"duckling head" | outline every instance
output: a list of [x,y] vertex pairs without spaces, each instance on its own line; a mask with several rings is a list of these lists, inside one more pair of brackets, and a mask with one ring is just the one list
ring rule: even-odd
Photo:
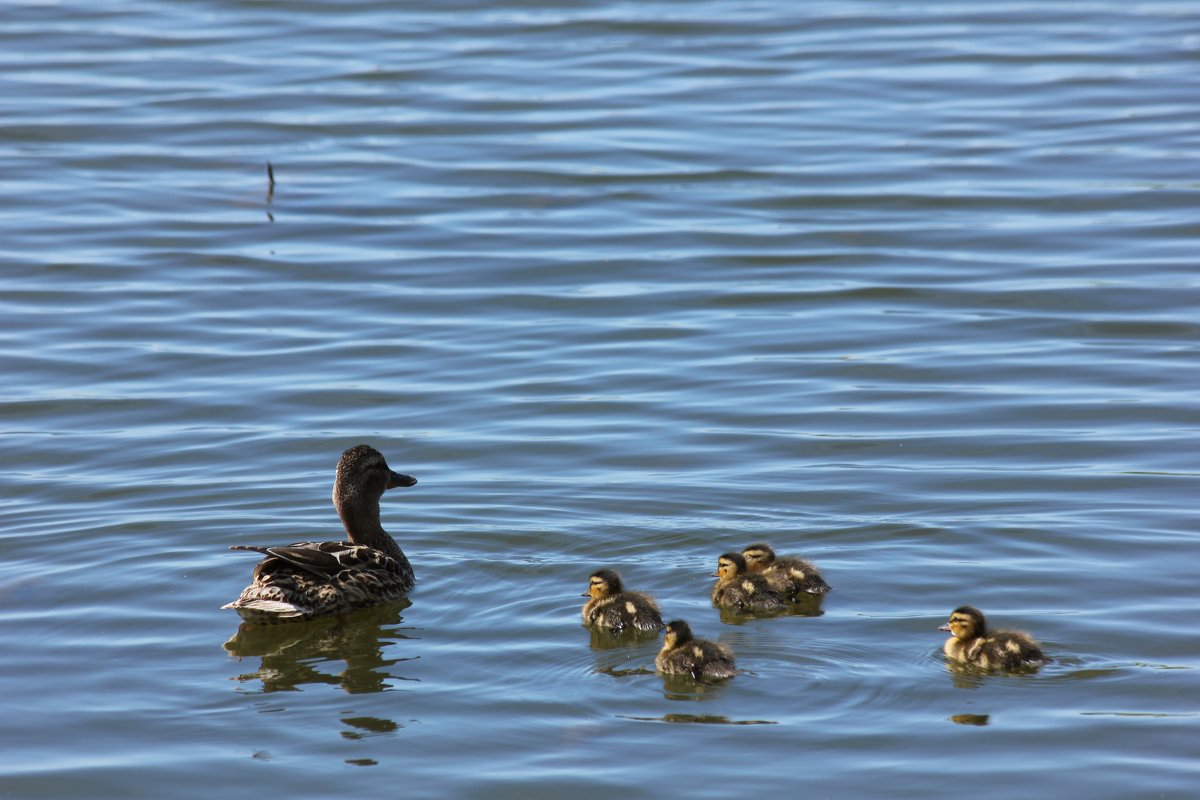
[[416,478],[391,471],[381,453],[366,444],[360,444],[348,449],[341,455],[336,470],[333,492],[333,503],[341,515],[344,507],[377,504],[379,499],[386,490],[397,487],[408,487],[417,483]]
[[693,637],[690,627],[685,621],[679,620],[668,622],[665,629],[664,642],[663,650],[669,650],[674,649],[692,641]]
[[723,580],[729,580],[747,572],[747,563],[741,554],[730,552],[724,554],[719,557],[717,570],[712,576],[717,577]]
[[741,553],[746,563],[748,569],[752,572],[759,572],[774,562],[776,555],[772,548],[768,545],[764,543],[747,546]]
[[972,639],[986,634],[987,630],[986,621],[982,612],[972,606],[962,606],[952,612],[947,623],[939,627],[938,630],[950,632],[956,639]]
[[622,584],[618,573],[609,569],[602,569],[593,573],[589,579],[589,590],[581,595],[590,597],[597,600],[622,592]]

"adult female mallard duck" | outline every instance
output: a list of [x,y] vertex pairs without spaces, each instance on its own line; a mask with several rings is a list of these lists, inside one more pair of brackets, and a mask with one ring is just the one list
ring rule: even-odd
[[806,594],[820,596],[830,592],[830,587],[816,567],[806,560],[793,556],[778,557],[769,545],[761,543],[746,547],[741,554],[744,558],[750,572],[762,574],[772,588],[785,597],[794,600]]
[[667,623],[663,647],[656,657],[655,664],[658,671],[665,674],[688,675],[697,680],[720,680],[732,677],[736,674],[734,655],[727,646],[704,639],[694,639],[688,623],[679,620]]
[[601,568],[589,577],[589,590],[581,596],[590,598],[581,611],[584,624],[617,631],[630,630],[656,632],[664,629],[659,609],[653,598],[645,593],[623,590],[621,579],[615,571]]
[[379,499],[388,488],[414,486],[416,479],[392,471],[379,451],[365,444],[346,449],[337,465],[332,499],[347,533],[348,541],[303,542],[271,547],[236,545],[229,549],[258,552],[267,556],[254,569],[252,581],[235,601],[222,607],[235,609],[242,618],[253,623],[272,624],[312,619],[400,599],[415,583],[412,567],[402,551],[381,525]]
[[1037,642],[1026,633],[1018,631],[989,631],[982,611],[970,606],[964,606],[953,610],[946,625],[939,626],[939,630],[951,632],[953,636],[944,643],[943,652],[949,658],[985,669],[1002,669],[1007,670],[1040,665],[1047,660]]
[[785,598],[774,590],[763,575],[749,572],[746,561],[740,554],[731,552],[719,556],[717,571],[712,575],[718,578],[713,587],[711,595],[713,604],[719,607],[736,609],[740,611],[777,611],[786,608]]

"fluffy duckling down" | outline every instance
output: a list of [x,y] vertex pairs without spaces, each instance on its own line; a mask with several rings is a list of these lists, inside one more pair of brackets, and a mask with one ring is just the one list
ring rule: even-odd
[[952,636],[944,643],[943,652],[949,658],[984,669],[1000,669],[1007,670],[1041,665],[1046,659],[1039,645],[1029,634],[1018,631],[989,631],[984,614],[972,606],[962,606],[952,612],[947,623],[938,629],[951,632]]
[[347,449],[340,458],[335,473],[333,503],[343,523],[349,541],[305,541],[283,546],[236,545],[229,549],[257,552],[267,557],[256,565],[251,581],[236,600],[222,607],[235,610],[247,622],[269,624],[301,621],[394,601],[404,596],[414,585],[414,572],[404,553],[380,523],[380,498],[389,488],[414,486],[416,479],[392,471],[379,451],[365,444]]
[[740,554],[731,552],[719,556],[717,570],[713,575],[718,578],[713,587],[711,595],[713,604],[719,607],[736,609],[742,611],[776,611],[786,608],[785,597],[774,590],[762,574],[749,572],[746,561]]
[[688,624],[680,619],[667,623],[663,646],[655,660],[656,669],[661,673],[671,675],[687,675],[696,680],[721,680],[733,677],[736,673],[734,654],[725,645],[707,640],[694,638]]
[[632,630],[654,632],[662,631],[664,626],[658,606],[652,597],[645,593],[624,590],[618,573],[609,569],[601,569],[589,576],[589,589],[582,596],[591,598],[583,605],[582,616],[584,624],[616,631]]
[[821,596],[829,592],[831,588],[819,571],[810,561],[794,556],[777,556],[771,547],[763,542],[746,547],[741,553],[750,572],[762,574],[775,591],[787,598],[794,599],[807,595]]

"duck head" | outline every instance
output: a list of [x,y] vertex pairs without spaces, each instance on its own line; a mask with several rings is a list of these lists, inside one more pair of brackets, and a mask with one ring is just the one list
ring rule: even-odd
[[747,563],[741,554],[730,552],[719,556],[717,570],[712,575],[712,577],[717,577],[723,580],[730,580],[747,571]]
[[741,554],[745,561],[749,571],[753,572],[757,572],[761,571],[771,564],[776,558],[774,551],[769,545],[762,543],[749,546],[743,549]]
[[972,606],[964,606],[956,609],[952,612],[947,623],[939,627],[938,630],[950,632],[956,639],[969,639],[984,635],[987,630],[985,617],[982,612]]
[[675,620],[667,623],[665,631],[663,650],[669,650],[674,649],[685,644],[693,639],[689,624],[681,620]]
[[602,599],[621,592],[622,588],[621,579],[615,571],[607,569],[601,569],[592,574],[589,579],[589,590],[580,596],[590,597],[597,600]]
[[381,453],[368,445],[360,444],[346,450],[340,458],[336,470],[332,500],[352,540],[358,541],[356,537],[382,530],[379,521],[379,501],[383,493],[390,488],[413,486],[417,481],[413,477],[395,472],[390,469]]

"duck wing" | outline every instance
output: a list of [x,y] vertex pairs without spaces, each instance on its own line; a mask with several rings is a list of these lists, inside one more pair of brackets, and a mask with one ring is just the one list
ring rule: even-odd
[[251,551],[278,558],[298,568],[327,579],[344,570],[363,566],[362,547],[349,542],[299,542],[285,546],[257,546],[239,545],[231,546],[231,550]]

